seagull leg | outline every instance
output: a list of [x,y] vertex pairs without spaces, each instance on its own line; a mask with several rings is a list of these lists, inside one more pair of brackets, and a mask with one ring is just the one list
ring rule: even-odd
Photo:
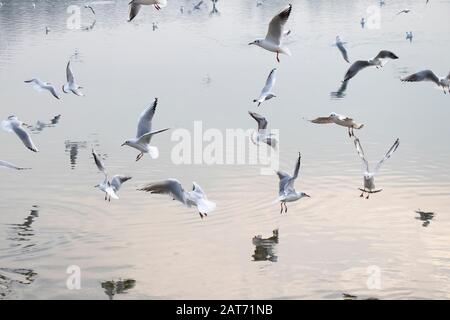
[[136,162],[140,160],[143,156],[145,154],[141,153],[137,156],[136,161]]
[[204,213],[204,216],[207,217],[208,217],[207,213]]
[[285,209],[285,214],[288,210],[286,203],[284,203]]
[[364,191],[363,191],[360,196],[361,197],[365,196],[364,195]]
[[348,134],[350,138],[352,137],[350,129],[350,127],[348,127]]
[[203,215],[200,211],[199,214],[201,218],[202,219],[203,219]]
[[354,138],[355,134],[354,136],[354,130],[352,126],[351,131],[351,133]]
[[280,206],[281,207],[280,214],[284,213],[283,212],[283,204],[281,201]]
[[367,193],[366,199],[370,199],[369,198],[370,193]]
[[107,201],[107,193],[105,193],[105,199],[103,200]]
[[279,54],[278,50],[277,52],[277,54],[276,58],[278,62],[279,63],[280,63]]

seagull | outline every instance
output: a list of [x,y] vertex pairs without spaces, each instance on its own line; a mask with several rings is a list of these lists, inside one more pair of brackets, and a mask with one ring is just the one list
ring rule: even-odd
[[219,0],[210,0],[212,1],[212,5],[213,5],[212,9],[210,13],[211,16],[215,14],[220,15],[220,13],[217,8],[217,6],[216,8],[217,2]]
[[184,6],[180,6],[180,13],[183,14],[184,12]]
[[248,44],[251,45],[256,45],[262,48],[277,54],[276,59],[280,63],[279,54],[285,54],[291,56],[290,50],[286,47],[282,45],[282,40],[284,33],[284,27],[289,17],[292,10],[292,6],[290,3],[289,6],[274,17],[272,19],[269,25],[267,34],[265,39],[258,39]]
[[298,177],[300,167],[301,159],[301,155],[300,152],[297,160],[295,170],[293,176],[291,176],[285,172],[281,171],[278,171],[277,174],[279,178],[279,197],[274,202],[280,202],[281,208],[280,213],[283,213],[283,203],[284,205],[285,212],[287,212],[287,207],[286,202],[293,202],[298,200],[304,197],[311,197],[303,192],[296,192],[294,186],[295,179]]
[[70,90],[73,93],[78,96],[84,96],[84,94],[78,89],[82,89],[82,87],[75,83],[75,81],[73,73],[70,66],[70,61],[69,61],[66,68],[66,73],[67,83],[62,87],[62,91],[65,93],[69,93]]
[[364,28],[366,21],[364,17],[362,18],[361,19],[360,23],[362,28]]
[[400,79],[402,80],[400,81],[409,82],[410,82],[433,81],[438,87],[442,87],[444,94],[446,94],[445,88],[450,93],[450,73],[445,77],[438,77],[433,71],[429,70],[424,70],[410,75]]
[[386,160],[390,158],[393,153],[395,152],[399,145],[399,139],[397,138],[393,145],[388,151],[384,157],[384,158],[379,161],[375,168],[373,172],[370,171],[368,162],[365,157],[362,147],[358,138],[357,137],[354,141],[355,146],[359,156],[360,156],[363,161],[365,171],[363,180],[364,184],[364,189],[358,189],[362,191],[360,197],[364,197],[364,193],[367,193],[366,199],[368,199],[370,193],[376,193],[381,191],[383,189],[375,190],[374,177],[379,170],[381,166]]
[[129,139],[122,144],[122,147],[126,145],[134,148],[142,152],[137,156],[136,161],[139,161],[144,155],[144,153],[149,153],[152,158],[155,159],[159,157],[159,153],[158,148],[154,146],[150,146],[151,138],[152,140],[153,135],[169,130],[169,127],[161,130],[151,131],[152,127],[152,120],[155,113],[156,107],[158,103],[158,98],[155,98],[154,102],[142,112],[138,120],[138,126],[136,138]]
[[271,70],[267,79],[264,87],[261,92],[259,97],[258,98],[253,100],[253,102],[258,102],[258,107],[259,107],[261,103],[274,97],[277,97],[272,93],[272,89],[275,83],[276,79],[276,73],[277,69],[275,68]]
[[356,123],[352,118],[332,112],[328,117],[319,117],[315,119],[311,120],[306,120],[313,123],[320,124],[325,124],[334,123],[341,126],[347,127],[349,136],[350,137],[354,136],[354,134],[353,130],[356,129],[361,129],[365,125]]
[[51,31],[49,27],[47,25],[45,28],[46,35]]
[[409,42],[412,42],[413,38],[413,34],[411,30],[410,32],[406,32],[406,39],[411,41]]
[[41,81],[39,78],[34,78],[34,79],[23,81],[26,83],[30,83],[36,91],[41,92],[44,90],[48,90],[55,98],[59,100],[60,98],[57,93],[55,87],[49,83]]
[[202,3],[203,5],[203,0],[202,0],[199,2],[195,5],[194,4],[193,10],[200,10],[201,8]]
[[212,202],[207,199],[206,195],[200,186],[194,181],[192,191],[186,192],[179,181],[175,179],[168,179],[160,182],[151,183],[140,189],[137,191],[142,191],[149,192],[152,194],[167,194],[175,200],[180,202],[187,207],[196,206],[202,219],[205,217],[216,208],[216,204]]
[[158,29],[158,25],[155,21],[154,23],[153,21],[152,26],[153,31],[156,31],[154,30]]
[[118,200],[119,198],[117,194],[121,187],[123,183],[127,182],[128,180],[133,179],[129,176],[117,175],[113,176],[112,180],[109,182],[107,172],[105,166],[103,162],[100,157],[94,149],[92,149],[92,154],[97,167],[105,176],[105,179],[99,184],[94,187],[99,189],[105,193],[105,201],[110,200],[111,202],[111,198]]
[[403,13],[408,13],[412,10],[410,9],[405,9],[401,10],[401,11],[396,14],[399,15]]
[[259,145],[260,142],[266,143],[268,145],[274,148],[276,148],[277,143],[276,139],[272,137],[272,135],[267,129],[267,125],[268,123],[265,117],[262,116],[257,113],[249,111],[250,116],[254,119],[255,119],[258,124],[258,131],[255,139],[253,135],[251,137],[252,141],[255,145]]
[[128,22],[132,21],[135,18],[139,11],[141,7],[141,5],[152,5],[156,8],[155,9],[159,10],[167,5],[167,0],[132,0],[129,4],[129,18]]
[[38,152],[38,150],[31,139],[30,135],[28,133],[23,127],[23,126],[27,126],[26,124],[22,122],[15,116],[9,116],[8,119],[1,122],[1,126],[5,131],[10,132],[14,132],[28,149],[34,152]]
[[354,77],[358,72],[367,67],[374,66],[377,68],[383,67],[385,63],[386,63],[388,58],[391,59],[398,59],[399,57],[395,55],[395,54],[391,52],[386,50],[381,50],[377,55],[377,56],[372,59],[368,60],[359,60],[353,63],[348,70],[344,78],[344,81],[347,81]]
[[347,63],[350,63],[347,52],[344,46],[344,42],[342,42],[339,36],[336,36],[336,42],[335,44],[341,53],[344,59]]
[[379,3],[380,7],[384,6],[385,5],[385,1],[384,0],[380,0]]
[[5,168],[21,171],[19,170],[29,170],[32,168],[27,168],[19,167],[15,165],[5,161],[0,160],[0,167]]

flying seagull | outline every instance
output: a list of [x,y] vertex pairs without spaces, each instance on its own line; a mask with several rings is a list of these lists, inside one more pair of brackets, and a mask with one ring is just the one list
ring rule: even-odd
[[63,85],[62,90],[65,93],[69,93],[70,91],[76,95],[79,96],[84,96],[84,94],[78,89],[82,89],[82,87],[75,83],[75,81],[73,73],[70,66],[70,61],[69,61],[66,67],[66,73],[67,83]]
[[258,131],[255,138],[252,134],[251,140],[254,144],[258,145],[262,142],[276,149],[277,141],[267,129],[268,122],[267,122],[266,118],[254,112],[249,111],[250,116],[254,119],[255,119],[258,124]]
[[193,186],[192,191],[186,192],[179,181],[175,179],[168,179],[160,182],[151,183],[140,189],[137,191],[142,191],[149,192],[152,194],[168,194],[173,200],[177,200],[187,207],[196,206],[198,210],[199,214],[202,219],[205,217],[216,208],[216,204],[212,202],[207,199],[206,195],[202,189],[197,183],[193,182]]
[[196,4],[194,5],[193,10],[200,10],[201,8],[202,3],[203,5],[203,0],[200,1]]
[[144,155],[144,153],[148,153],[153,159],[159,158],[159,153],[158,148],[154,146],[150,146],[151,138],[152,140],[153,135],[169,130],[169,127],[161,130],[151,131],[152,127],[152,121],[158,102],[158,98],[155,98],[154,102],[141,113],[138,120],[138,127],[136,137],[128,140],[123,143],[122,146],[126,145],[134,148],[142,152],[137,156],[136,161],[139,161]]
[[328,117],[319,117],[315,119],[311,120],[307,120],[313,123],[320,124],[325,124],[334,123],[341,126],[347,127],[349,136],[350,137],[354,136],[354,134],[353,130],[356,129],[361,129],[365,125],[356,123],[352,118],[332,112]]
[[141,7],[141,5],[152,5],[156,8],[155,9],[159,10],[167,5],[167,0],[132,0],[129,4],[129,22],[133,20],[135,18],[139,11]]
[[264,87],[261,92],[259,97],[258,98],[253,100],[254,103],[258,102],[259,107],[261,103],[274,97],[276,97],[272,92],[273,86],[275,85],[276,77],[276,73],[277,69],[275,68],[271,70],[267,79]]
[[284,205],[285,212],[287,212],[287,207],[286,202],[293,202],[298,200],[304,197],[311,197],[303,192],[299,192],[295,191],[294,184],[295,180],[298,176],[300,167],[301,159],[301,155],[299,152],[298,158],[293,176],[291,176],[287,173],[282,171],[278,171],[277,174],[279,178],[279,196],[276,200],[276,202],[280,202],[281,209],[280,213],[283,213],[283,203]]
[[282,45],[282,39],[284,35],[284,27],[289,17],[292,10],[292,6],[290,3],[289,6],[274,17],[271,21],[269,25],[267,34],[265,39],[258,39],[248,44],[251,45],[256,45],[262,48],[277,54],[276,59],[280,63],[279,54],[285,54],[291,56],[290,50],[286,47]]
[[406,35],[406,39],[410,41],[411,43],[413,39],[413,35],[412,31],[408,32],[407,30]]
[[39,92],[41,92],[45,90],[48,90],[55,98],[59,100],[60,99],[58,95],[54,86],[49,83],[41,81],[39,78],[35,78],[30,80],[26,80],[23,82],[31,84],[34,89]]
[[0,167],[5,168],[16,170],[28,170],[32,168],[27,168],[19,167],[15,165],[5,161],[0,160]]
[[437,86],[442,88],[445,95],[446,93],[445,89],[450,92],[450,73],[445,77],[438,77],[433,71],[429,70],[424,70],[410,75],[400,79],[402,80],[400,81],[409,82],[414,82],[429,81],[434,82]]
[[403,13],[408,13],[412,10],[410,9],[405,9],[401,10],[401,11],[396,14],[399,15]]
[[105,201],[107,200],[111,201],[111,198],[115,199],[119,199],[117,194],[121,187],[123,183],[124,183],[132,178],[130,176],[116,175],[109,181],[107,172],[104,164],[100,157],[94,149],[92,149],[92,154],[94,158],[95,163],[97,167],[105,176],[104,180],[102,182],[95,186],[95,188],[99,188],[101,191],[105,192]]
[[397,139],[389,150],[383,158],[377,164],[374,171],[370,171],[368,161],[366,160],[364,152],[358,138],[355,138],[354,142],[356,149],[363,162],[365,171],[363,180],[364,188],[360,189],[363,193],[359,197],[363,197],[365,192],[367,194],[366,199],[370,198],[368,194],[380,192],[383,189],[375,190],[374,177],[379,170],[381,166],[386,160],[390,158],[393,153],[395,152],[399,145],[399,139]]
[[86,4],[85,3],[84,8],[89,9],[90,9],[93,14],[93,15],[97,15],[96,14],[92,6],[88,4]]
[[350,63],[350,60],[349,62],[347,51],[344,46],[344,42],[342,42],[339,36],[336,36],[336,40],[335,44],[341,53],[344,59],[347,63]]
[[345,81],[347,81],[354,77],[357,73],[363,69],[371,66],[375,66],[377,68],[383,67],[384,65],[387,61],[387,59],[398,59],[398,56],[391,52],[386,50],[381,50],[377,55],[377,56],[372,59],[368,60],[359,60],[353,63],[350,67],[345,75],[344,80]]
[[2,121],[1,125],[4,130],[8,132],[14,132],[28,149],[34,152],[38,152],[38,150],[31,139],[30,135],[28,133],[23,127],[24,126],[29,126],[19,120],[16,116],[11,116],[6,120]]

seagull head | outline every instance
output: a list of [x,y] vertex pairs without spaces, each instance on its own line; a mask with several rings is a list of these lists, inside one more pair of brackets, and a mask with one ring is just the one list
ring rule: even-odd
[[306,197],[310,198],[311,197],[307,194],[303,192],[300,192],[300,198]]
[[120,146],[123,146],[130,145],[130,141],[128,140],[127,140]]
[[329,117],[333,118],[338,116],[337,115],[335,112],[331,112],[333,113],[330,113]]
[[260,46],[262,40],[260,39],[256,39],[258,40],[254,40],[254,41],[249,43],[248,45],[256,45]]

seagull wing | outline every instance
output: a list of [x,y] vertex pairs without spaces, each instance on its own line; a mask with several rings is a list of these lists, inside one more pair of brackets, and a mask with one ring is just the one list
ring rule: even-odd
[[54,86],[50,85],[49,86],[48,84],[47,89],[53,96],[59,100],[60,99],[58,95]]
[[9,168],[9,169],[18,170],[27,170],[31,168],[27,168],[19,167],[15,165],[5,161],[0,160],[0,167]]
[[392,146],[388,151],[384,157],[384,158],[380,160],[377,164],[375,169],[374,172],[378,172],[381,166],[384,162],[385,161],[390,158],[392,154],[396,151],[399,145],[399,140],[398,137]]
[[355,62],[350,66],[350,67],[345,75],[344,79],[344,83],[345,82],[349,80],[355,76],[358,72],[365,68],[370,66],[371,65],[368,61],[364,60],[360,60]]
[[337,42],[336,44],[342,55],[344,59],[347,63],[350,63],[350,60],[349,62],[347,51],[342,43],[343,42]]
[[284,26],[286,23],[290,15],[292,9],[292,5],[290,3],[289,6],[274,17],[272,19],[269,25],[268,31],[265,39],[270,42],[273,43],[278,46],[281,44],[281,38],[282,40]]
[[153,194],[166,194],[170,195],[173,199],[177,200],[184,204],[188,203],[187,202],[186,193],[178,180],[174,179],[170,179],[166,180],[149,184],[143,188],[137,190],[142,191],[149,192]]
[[365,157],[365,155],[359,140],[357,137],[354,141],[355,146],[359,156],[360,156],[364,164],[365,168],[364,168],[367,173],[369,172],[369,166],[368,162]]
[[300,168],[301,162],[301,155],[299,152],[298,158],[296,162],[296,163],[293,176],[291,177],[294,179],[296,179],[298,176]]
[[151,132],[149,132],[145,134],[138,138],[138,143],[143,144],[149,144],[153,135],[160,133],[161,133],[170,129],[171,128],[167,128],[159,130],[158,130]]
[[266,94],[271,92],[276,80],[276,68],[275,68],[271,70],[267,79],[264,87],[261,94]]
[[429,70],[424,70],[419,72],[418,72],[405,77],[400,80],[402,81],[411,82],[430,81],[431,81],[439,85],[439,78],[435,75],[433,71]]
[[129,5],[129,22],[133,20],[137,15],[141,8],[141,5],[139,4],[135,4],[132,2],[130,2]]
[[202,188],[195,182],[193,182],[193,186],[192,191],[204,197],[205,195],[206,197],[206,195]]
[[13,125],[12,129],[17,135],[21,140],[26,147],[30,150],[34,152],[38,152],[38,150],[31,139],[30,135],[20,126],[18,125]]
[[99,171],[102,171],[100,172],[104,173],[105,177],[107,176],[107,172],[104,164],[100,157],[100,156],[93,148],[92,150],[92,154],[94,158],[95,163]]
[[123,183],[127,182],[129,180],[133,178],[129,176],[116,175],[112,178],[111,182],[111,186],[115,192],[118,192],[120,189]]
[[266,118],[258,114],[259,113],[251,112],[249,111],[250,116],[254,119],[255,119],[258,124],[258,131],[266,129],[267,127],[268,122],[267,122]]
[[320,124],[324,124],[333,123],[332,118],[330,117],[318,117],[318,118],[311,120],[306,120],[311,122],[313,123]]
[[155,113],[158,102],[158,98],[155,98],[155,99],[151,105],[149,106],[143,111],[139,117],[138,122],[138,126],[137,131],[136,138],[139,138],[146,134],[150,132],[152,127],[152,120]]
[[387,50],[381,50],[374,59],[388,59],[386,58],[394,59],[398,59],[399,57],[392,52]]

